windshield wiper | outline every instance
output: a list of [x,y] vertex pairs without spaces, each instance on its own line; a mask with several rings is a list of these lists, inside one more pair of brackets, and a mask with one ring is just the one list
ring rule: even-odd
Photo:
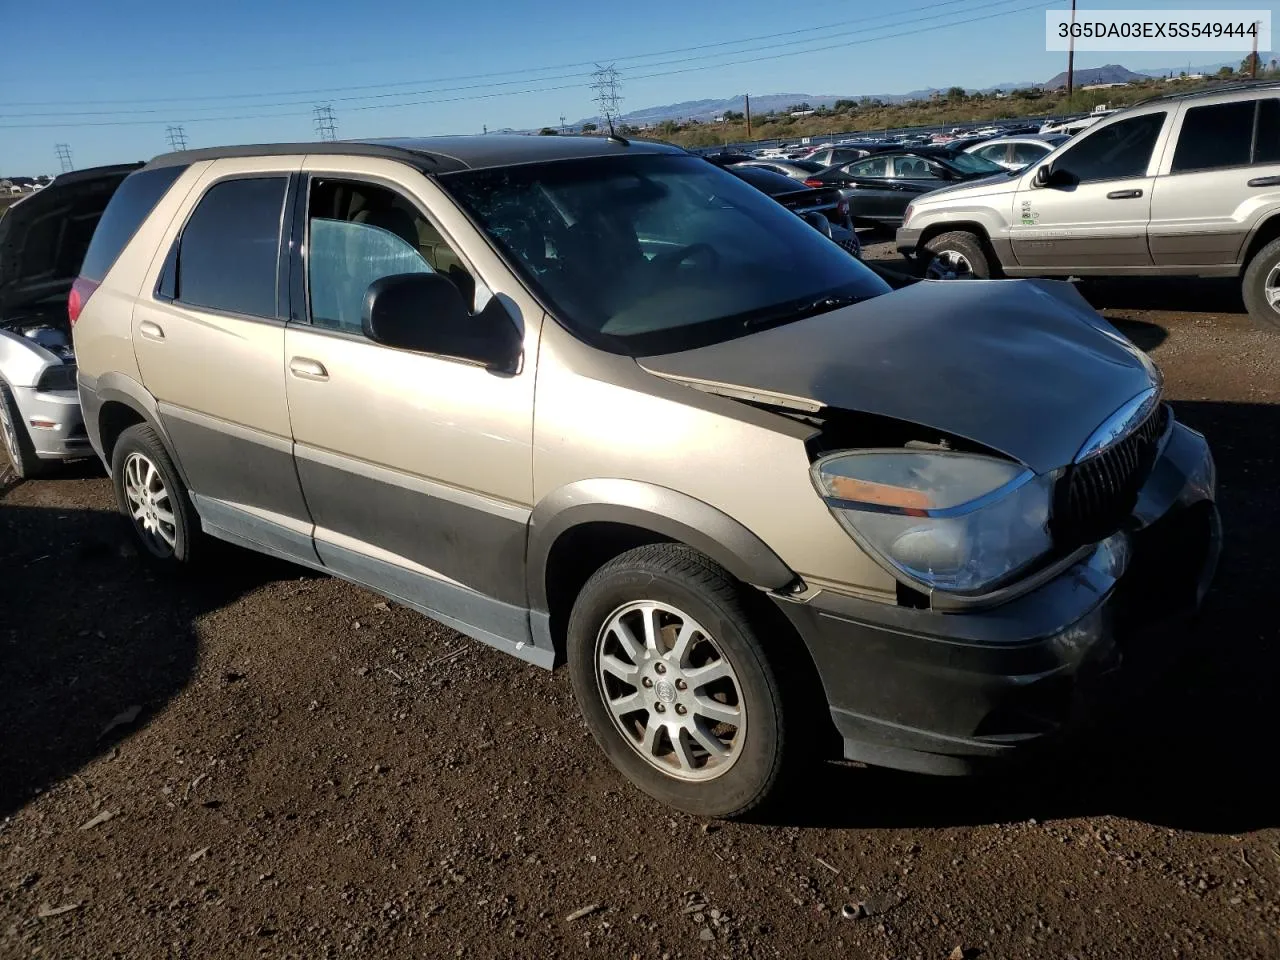
[[865,297],[857,295],[847,294],[824,296],[811,301],[803,302],[788,309],[775,313],[750,318],[743,321],[744,327],[750,328],[759,326],[792,321],[814,316],[861,302]]

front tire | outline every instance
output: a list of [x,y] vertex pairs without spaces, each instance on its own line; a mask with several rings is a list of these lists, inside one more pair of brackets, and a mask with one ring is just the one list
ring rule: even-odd
[[23,479],[31,479],[39,476],[45,471],[45,464],[36,454],[33,443],[10,387],[4,380],[0,379],[0,440],[16,475]]
[[568,626],[567,654],[575,695],[590,731],[615,766],[637,787],[664,803],[701,817],[736,817],[755,809],[776,794],[789,752],[781,686],[748,610],[744,588],[705,556],[681,544],[651,544],[628,551],[606,564],[587,581],[574,605]]
[[953,231],[938,235],[927,242],[923,248],[924,278],[934,280],[975,279],[989,279],[992,275],[992,266],[982,241],[978,236],[966,231]]
[[121,433],[112,452],[112,478],[119,510],[129,521],[147,556],[161,562],[190,563],[201,535],[197,514],[167,451],[153,429],[145,424],[135,424]]
[[1249,262],[1242,279],[1242,295],[1247,310],[1253,320],[1264,329],[1274,333],[1280,331],[1280,238],[1262,248]]

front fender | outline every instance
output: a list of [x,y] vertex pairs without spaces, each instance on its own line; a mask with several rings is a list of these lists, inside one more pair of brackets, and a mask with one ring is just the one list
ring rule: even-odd
[[547,563],[557,540],[569,530],[584,523],[601,522],[628,524],[692,546],[718,563],[738,579],[766,590],[778,590],[796,580],[796,574],[758,537],[738,521],[709,504],[672,489],[645,482],[623,479],[589,479],[566,484],[546,496],[535,506],[530,517],[527,562],[528,593],[531,610],[547,613]]

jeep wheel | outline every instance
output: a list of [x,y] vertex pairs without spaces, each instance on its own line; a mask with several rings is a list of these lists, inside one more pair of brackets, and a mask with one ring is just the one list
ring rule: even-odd
[[977,279],[989,279],[992,275],[991,268],[981,240],[973,234],[965,231],[954,231],[938,235],[923,246],[924,278],[932,280]]
[[767,800],[778,787],[787,750],[780,684],[744,605],[743,588],[706,557],[681,544],[654,544],[633,549],[605,565],[590,578],[575,602],[568,626],[568,658],[575,694],[588,727],[613,764],[640,789],[664,803],[702,817],[740,816]]
[[1280,239],[1276,239],[1260,250],[1249,263],[1243,275],[1242,288],[1243,299],[1251,318],[1265,329],[1275,332],[1280,330]]
[[189,562],[200,534],[197,514],[167,452],[157,435],[147,424],[136,424],[121,433],[112,452],[112,478],[119,510],[128,518],[148,557],[162,561]]
[[29,479],[40,475],[46,465],[38,457],[22,416],[8,384],[0,379],[0,441],[16,475],[20,478]]

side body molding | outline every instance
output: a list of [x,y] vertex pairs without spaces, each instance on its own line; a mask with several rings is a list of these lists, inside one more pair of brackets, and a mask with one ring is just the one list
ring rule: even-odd
[[548,613],[547,562],[559,536],[582,523],[601,522],[630,524],[685,543],[709,556],[740,580],[767,590],[777,590],[796,580],[796,575],[762,540],[735,519],[711,505],[674,490],[646,482],[623,479],[588,479],[567,484],[548,494],[535,506],[530,518],[526,571],[530,609],[535,615]]

